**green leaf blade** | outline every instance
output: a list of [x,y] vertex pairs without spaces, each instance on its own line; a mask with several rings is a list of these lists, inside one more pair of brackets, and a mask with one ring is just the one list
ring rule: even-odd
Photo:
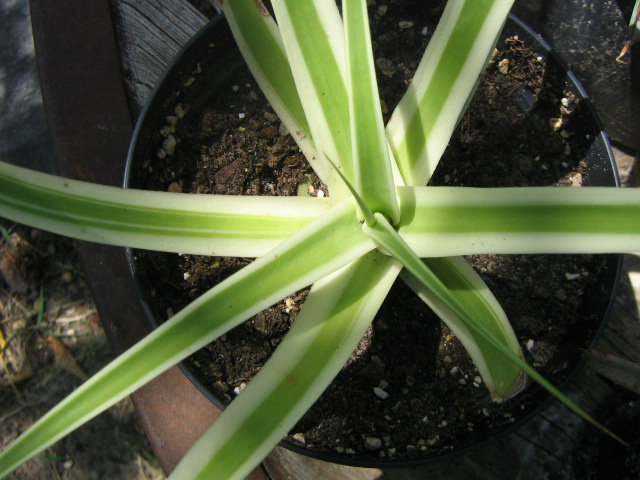
[[332,199],[341,200],[350,195],[340,180],[336,178],[331,165],[324,162],[325,156],[333,160],[350,182],[355,181],[351,155],[351,144],[348,96],[346,86],[346,72],[344,38],[341,19],[335,2],[323,0],[274,0],[272,4],[274,9],[287,55],[300,97],[320,159],[323,163],[323,168]]
[[504,362],[504,357],[522,359],[522,353],[516,338],[505,317],[500,315],[501,309],[489,303],[490,296],[474,290],[484,285],[482,281],[472,278],[467,270],[470,266],[463,260],[431,259],[429,263],[423,262],[402,239],[381,214],[376,213],[378,221],[372,226],[364,223],[363,232],[368,235],[400,262],[413,277],[406,281],[430,304],[443,320],[448,321],[451,329],[458,334],[465,347],[472,357],[483,377],[494,399],[499,400],[516,394],[526,385],[526,378],[523,374],[520,366],[511,362]]
[[569,187],[472,188],[464,187],[397,187],[401,211],[398,232],[419,257],[442,257],[460,255],[490,253],[612,253],[640,251],[640,190],[619,188],[595,187],[573,188]]
[[387,135],[395,158],[405,183],[412,185],[425,185],[437,165],[470,96],[475,89],[477,80],[483,69],[514,0],[460,0],[448,2],[439,24],[410,85],[387,126]]
[[361,195],[365,203],[371,211],[384,213],[395,225],[400,217],[396,197],[388,145],[386,139],[374,66],[367,12],[366,0],[348,0],[343,3],[343,9],[347,57],[347,85],[349,97],[353,157],[356,189]]
[[260,257],[329,209],[332,203],[327,199],[292,197],[252,197],[186,194],[144,191],[97,185],[53,176],[6,164],[0,162],[0,216],[70,237],[101,243],[160,251],[226,256]]
[[[511,362],[505,362],[504,355],[482,336],[467,326],[465,321],[437,295],[414,277],[403,271],[401,276],[420,298],[428,304],[458,338],[471,357],[492,397],[495,401],[501,401],[516,395],[526,386],[527,378],[518,366]],[[427,267],[458,302],[495,338],[523,358],[519,343],[503,310],[484,282],[463,257],[425,258],[424,262]]]
[[266,456],[320,395],[342,367],[365,333],[400,269],[397,262],[376,252],[371,253],[314,285],[289,333],[266,364],[184,459],[174,473],[176,478],[243,479]]

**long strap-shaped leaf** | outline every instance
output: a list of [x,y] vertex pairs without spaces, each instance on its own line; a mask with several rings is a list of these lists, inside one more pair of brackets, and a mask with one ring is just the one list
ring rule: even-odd
[[563,394],[534,369],[526,363],[522,356],[514,353],[507,342],[503,341],[495,331],[491,331],[483,324],[475,320],[473,315],[469,316],[464,306],[460,304],[457,296],[451,294],[451,290],[446,286],[440,283],[438,278],[415,254],[402,240],[383,215],[376,213],[377,222],[371,226],[363,223],[363,231],[374,239],[387,250],[419,281],[433,291],[446,306],[456,312],[458,316],[465,319],[465,325],[476,335],[478,339],[482,338],[503,354],[505,360],[519,368],[531,377],[575,413],[609,434],[623,445],[628,446],[625,442],[596,421],[576,404]]
[[[490,342],[467,325],[467,317],[463,317],[442,299],[437,288],[429,287],[404,270],[401,275],[402,279],[424,300],[445,323],[457,337],[470,355],[493,399],[499,401],[509,398],[519,393],[527,384],[526,377],[517,365],[504,359],[504,355]],[[443,258],[431,258],[424,261],[427,268],[450,293],[476,322],[485,326],[486,330],[491,333],[495,340],[501,342],[515,354],[522,357],[522,353],[517,339],[503,310],[484,282],[463,257],[447,257]]]
[[412,81],[387,126],[387,135],[397,163],[406,184],[411,185],[425,185],[440,160],[467,100],[473,91],[512,4],[514,0],[457,0],[448,2],[441,19]]
[[371,211],[384,213],[394,224],[398,222],[399,214],[393,179],[389,149],[385,133],[373,58],[366,0],[344,0],[343,11],[347,58],[347,72],[353,159],[355,179],[355,188]]
[[[473,16],[469,13],[470,3],[464,8],[464,2],[449,2],[409,89],[390,121],[387,132],[405,182],[409,185],[424,185],[432,174],[456,125],[457,117],[475,89],[476,83],[499,31],[508,9],[488,14],[493,2],[473,2]],[[472,358],[493,398],[498,400],[517,393],[525,382],[524,376],[520,376],[515,365],[504,361],[502,355],[491,345],[476,335],[465,325],[466,320],[446,305],[435,292],[408,274],[401,277],[438,315],[458,337]],[[472,312],[475,319],[483,324],[508,346],[515,355],[522,355],[514,333],[502,308],[484,282],[463,258],[425,258],[424,263],[468,312]],[[490,19],[490,23],[479,28],[485,15]],[[465,36],[455,34],[460,28],[464,28]],[[468,34],[470,23],[476,27]],[[441,77],[444,72],[448,77]],[[410,125],[414,128],[405,130]]]
[[363,233],[356,218],[354,202],[346,200],[280,246],[246,267],[199,298],[96,374],[35,424],[0,455],[0,478],[69,432],[132,392],[165,370],[239,323],[288,295],[339,269],[376,247]]
[[292,328],[274,354],[259,372],[185,457],[172,474],[171,479],[243,479],[273,448],[311,406],[341,369],[366,331],[401,268],[398,262],[377,252],[372,252],[333,275],[316,283],[310,293]]
[[252,197],[184,194],[144,191],[105,186],[71,180],[41,173],[0,162],[0,216],[32,226],[83,240],[152,250],[211,255],[257,257],[270,250],[331,207],[328,199],[292,197]]
[[351,145],[349,111],[349,103],[346,86],[346,72],[344,39],[342,22],[335,2],[326,0],[274,0],[272,3],[285,49],[316,148],[323,163],[323,169],[332,198],[338,200],[350,196],[343,183],[335,176],[333,165],[324,162],[326,157],[335,163],[350,182],[354,183],[354,175],[351,157]]
[[278,27],[261,0],[234,0],[222,2],[222,7],[237,44],[253,76],[272,107],[287,128],[316,173],[326,182],[321,162],[317,158],[317,154],[311,138],[311,133],[286,56]]
[[397,187],[401,210],[401,217],[398,232],[419,257],[439,257],[486,253],[621,253],[640,251],[640,189],[596,187],[575,188],[567,187],[527,187],[487,189],[459,187]]

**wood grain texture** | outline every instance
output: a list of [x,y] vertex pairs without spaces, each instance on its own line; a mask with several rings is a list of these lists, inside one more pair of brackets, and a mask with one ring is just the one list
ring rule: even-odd
[[111,4],[113,13],[116,38],[120,49],[121,64],[130,98],[130,108],[136,117],[153,87],[164,70],[183,45],[206,23],[207,19],[186,1],[138,0],[113,0]]

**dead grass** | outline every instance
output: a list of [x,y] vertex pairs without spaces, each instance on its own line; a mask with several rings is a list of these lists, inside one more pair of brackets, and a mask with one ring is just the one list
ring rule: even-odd
[[[0,238],[0,449],[7,445],[58,402],[111,359],[112,355],[71,241],[60,237],[5,222],[3,226],[9,235]],[[153,480],[165,478],[151,452],[145,437],[136,424],[136,415],[131,403],[127,398],[65,438],[17,470],[9,479],[120,480]]]

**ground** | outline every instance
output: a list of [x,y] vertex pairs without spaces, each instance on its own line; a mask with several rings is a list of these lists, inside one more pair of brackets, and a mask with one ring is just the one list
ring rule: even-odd
[[[111,359],[112,355],[75,252],[72,241],[50,234],[5,222],[3,236],[0,242],[0,346],[0,450],[8,444],[59,401],[79,386],[86,376],[95,373]],[[15,479],[48,479],[153,480],[165,478],[152,455],[146,439],[136,423],[136,414],[128,397],[29,462],[8,478]]]

